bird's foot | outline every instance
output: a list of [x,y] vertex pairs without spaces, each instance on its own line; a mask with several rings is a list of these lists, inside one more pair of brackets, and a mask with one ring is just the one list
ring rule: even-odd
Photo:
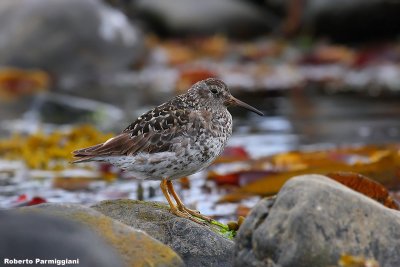
[[178,208],[179,211],[188,213],[189,214],[194,217],[199,218],[209,223],[212,222],[212,219],[209,217],[201,214],[198,210],[194,210],[190,209],[183,205],[179,205]]
[[198,219],[191,215],[189,212],[180,210],[176,208],[170,208],[171,212],[177,216],[183,218],[188,219],[201,225],[206,225],[206,223],[205,222]]
[[[163,179],[160,185],[161,188],[170,206],[171,210],[172,213],[180,217],[192,220],[193,221],[202,225],[207,225],[206,221],[207,222],[209,223],[213,220],[207,216],[201,215],[199,211],[189,209],[185,207],[185,206],[175,191],[173,187],[173,185],[171,181],[164,179]],[[176,205],[173,202],[171,198],[171,194],[174,199],[175,199]]]

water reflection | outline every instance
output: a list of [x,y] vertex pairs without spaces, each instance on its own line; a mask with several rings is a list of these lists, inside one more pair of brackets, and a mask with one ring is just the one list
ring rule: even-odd
[[377,98],[355,95],[333,95],[325,94],[315,90],[295,90],[283,96],[265,97],[249,97],[244,100],[261,109],[267,114],[263,117],[256,117],[249,113],[238,113],[235,109],[233,113],[235,118],[234,136],[229,144],[246,146],[256,156],[289,150],[300,149],[305,146],[326,145],[362,144],[397,142],[400,134],[400,123],[398,119],[400,112],[399,100],[395,97],[391,98],[387,97]]

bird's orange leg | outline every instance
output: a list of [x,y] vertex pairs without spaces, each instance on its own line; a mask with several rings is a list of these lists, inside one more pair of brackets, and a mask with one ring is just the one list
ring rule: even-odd
[[195,218],[194,218],[188,214],[188,213],[178,209],[177,205],[175,205],[171,198],[170,193],[169,195],[167,181],[166,179],[163,179],[160,184],[160,187],[163,193],[169,204],[171,212],[177,216],[180,217],[192,220],[193,221],[200,224],[202,224],[204,223],[200,221]]
[[177,204],[177,209],[183,212],[186,212],[193,216],[204,220],[208,222],[210,222],[213,220],[209,217],[205,216],[201,214],[200,213],[199,211],[190,209],[185,206],[182,201],[177,194],[173,187],[173,185],[172,181],[168,181],[170,180],[166,181],[166,185],[170,194],[172,195],[175,200]]

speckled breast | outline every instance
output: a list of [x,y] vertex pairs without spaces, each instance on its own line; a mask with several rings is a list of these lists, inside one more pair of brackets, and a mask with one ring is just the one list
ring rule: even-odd
[[201,156],[201,167],[197,170],[200,170],[206,167],[212,163],[223,151],[226,144],[232,133],[232,116],[227,110],[223,113],[214,114],[213,118],[212,118],[210,127],[206,130],[205,134],[201,135],[201,133],[197,138],[197,142],[200,147],[199,148]]
[[118,163],[114,159],[112,163],[131,172],[136,178],[143,179],[149,179],[154,180],[167,179],[172,180],[193,174],[209,166],[222,152],[228,140],[232,133],[232,117],[228,111],[222,116],[214,116],[208,124],[201,127],[195,127],[187,133],[186,137],[180,137],[168,152],[156,153],[151,154],[145,153],[140,153],[132,157],[118,157]]

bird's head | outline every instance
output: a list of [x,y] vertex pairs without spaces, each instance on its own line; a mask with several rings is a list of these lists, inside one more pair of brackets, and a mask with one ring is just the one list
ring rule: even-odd
[[197,104],[201,106],[214,107],[218,107],[239,106],[249,110],[258,114],[262,116],[263,114],[262,112],[244,102],[239,100],[232,96],[226,84],[222,81],[218,79],[214,78],[210,78],[200,81],[195,84],[189,89],[188,94],[195,97],[197,100]]

